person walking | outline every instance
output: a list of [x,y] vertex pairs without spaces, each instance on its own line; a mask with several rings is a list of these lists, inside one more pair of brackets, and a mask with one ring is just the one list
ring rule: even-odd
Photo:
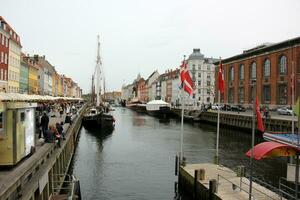
[[46,113],[47,112],[44,112],[42,117],[41,118],[41,125],[44,138],[46,134],[46,132],[48,129],[49,122],[49,118]]

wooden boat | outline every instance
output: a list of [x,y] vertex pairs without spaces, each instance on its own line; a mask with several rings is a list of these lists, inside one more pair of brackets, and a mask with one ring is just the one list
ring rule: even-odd
[[82,121],[83,126],[86,128],[98,128],[96,127],[105,128],[109,128],[114,127],[115,120],[113,116],[108,113],[103,113],[105,112],[101,109],[93,107],[89,109],[88,109],[86,113],[84,115]]

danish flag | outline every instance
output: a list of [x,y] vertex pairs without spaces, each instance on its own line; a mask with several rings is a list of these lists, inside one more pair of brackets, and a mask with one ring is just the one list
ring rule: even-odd
[[263,123],[262,117],[259,106],[258,97],[256,97],[256,110],[257,122],[258,130],[262,132],[262,134],[265,130]]
[[222,61],[220,60],[219,68],[218,77],[218,88],[220,92],[220,93],[224,93],[224,87],[225,89],[224,82],[223,69],[222,65]]
[[187,68],[188,62],[185,60],[183,60],[182,65],[180,67],[180,76],[181,88],[185,89],[183,90],[185,91],[190,95],[194,94],[193,93],[193,82],[190,76],[189,72]]

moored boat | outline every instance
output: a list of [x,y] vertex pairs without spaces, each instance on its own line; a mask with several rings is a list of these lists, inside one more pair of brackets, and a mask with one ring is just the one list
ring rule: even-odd
[[155,100],[148,102],[146,105],[146,109],[148,114],[154,116],[162,117],[166,117],[172,114],[170,107],[170,104],[162,100]]
[[115,120],[113,116],[108,113],[103,113],[105,112],[101,109],[93,107],[91,108],[89,108],[84,115],[82,121],[83,126],[86,128],[109,128],[114,127]]

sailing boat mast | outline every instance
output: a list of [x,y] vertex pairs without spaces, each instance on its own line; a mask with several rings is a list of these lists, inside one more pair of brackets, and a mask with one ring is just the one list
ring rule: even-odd
[[92,75],[92,81],[91,96],[91,102],[94,106],[95,102],[95,90],[94,79],[94,75]]
[[100,106],[100,102],[101,88],[101,66],[102,64],[100,54],[100,43],[99,34],[97,37],[98,41],[97,42],[97,57],[95,70],[96,82],[95,88],[96,92],[96,106]]

